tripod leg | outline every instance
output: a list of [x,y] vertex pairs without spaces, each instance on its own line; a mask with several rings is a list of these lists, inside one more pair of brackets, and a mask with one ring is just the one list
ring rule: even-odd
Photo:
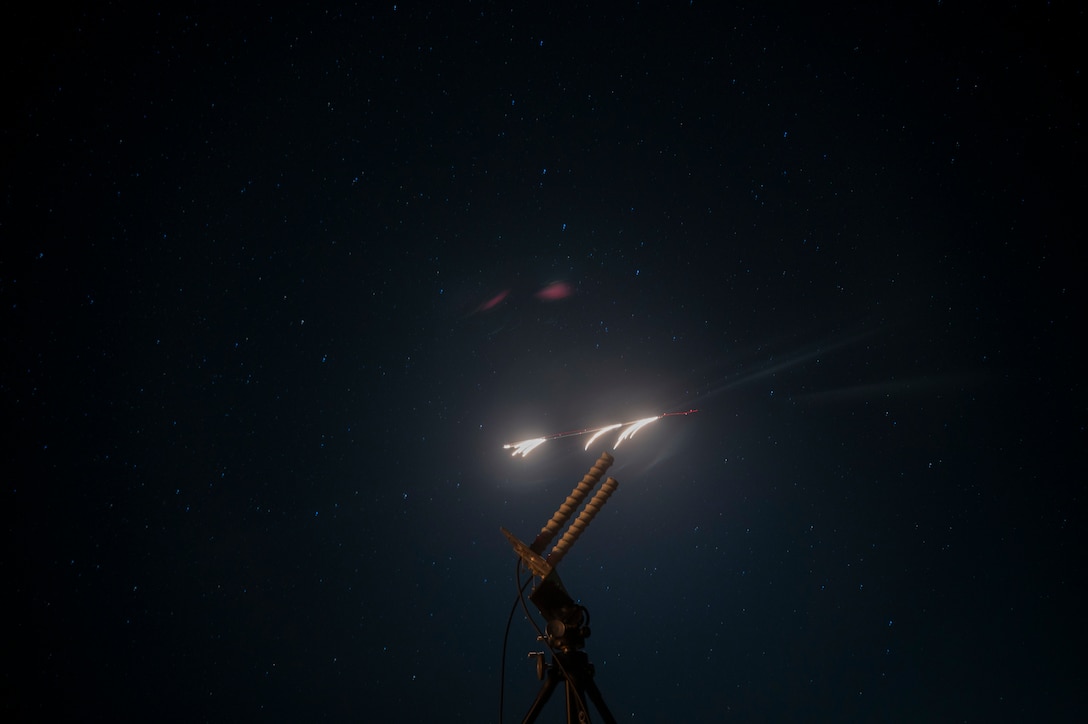
[[568,724],[581,724],[590,722],[589,714],[584,705],[584,697],[580,686],[574,681],[568,679],[566,683],[566,706],[567,718],[566,720]]
[[608,708],[599,689],[591,677],[584,684],[584,691],[589,697],[601,715],[605,724],[617,724],[616,720]]
[[523,724],[531,724],[535,721],[541,710],[550,697],[554,690],[559,678],[553,669],[549,669],[545,679],[540,688],[537,695],[528,711],[522,721]]

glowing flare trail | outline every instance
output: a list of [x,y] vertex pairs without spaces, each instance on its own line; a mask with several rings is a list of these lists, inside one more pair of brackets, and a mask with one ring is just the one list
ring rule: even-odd
[[503,445],[505,449],[516,448],[512,454],[525,456],[535,448],[547,441],[547,438],[535,438],[515,443]]
[[594,432],[585,447],[586,450],[601,436],[615,429],[622,427],[623,423],[618,423],[616,424],[608,425]]
[[642,428],[660,418],[661,416],[646,418],[630,423],[628,427],[622,432],[613,448],[617,449],[623,441],[631,438]]
[[689,415],[698,412],[697,408],[684,411],[667,412],[662,414],[633,421],[558,433],[511,443],[504,444],[504,449],[513,449],[512,456],[520,455],[524,457],[544,443],[550,440],[583,435],[592,435],[584,448],[587,449],[600,437],[612,431],[623,428],[613,447],[617,448],[622,442],[631,438],[642,428],[664,417],[684,415]]

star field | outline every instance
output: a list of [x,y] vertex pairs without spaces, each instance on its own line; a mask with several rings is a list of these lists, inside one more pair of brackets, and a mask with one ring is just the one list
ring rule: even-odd
[[[699,414],[662,418],[615,451],[617,491],[559,568],[569,593],[593,614],[585,649],[617,721],[1081,721],[1084,496],[1072,463],[1084,446],[1085,391],[1077,346],[1085,308],[1076,250],[1084,155],[1083,56],[1072,41],[1084,27],[1084,11],[1065,5],[890,3],[855,8],[701,3],[453,4],[133,8],[6,11],[0,272],[6,420],[3,555],[13,641],[5,668],[5,720],[332,721],[496,721],[504,628],[516,590],[513,552],[498,527],[530,541],[610,441],[554,438],[522,459],[503,443],[697,408]],[[520,721],[540,686],[527,653],[543,647],[518,609],[506,648],[503,721]],[[560,692],[539,721],[563,717]]]

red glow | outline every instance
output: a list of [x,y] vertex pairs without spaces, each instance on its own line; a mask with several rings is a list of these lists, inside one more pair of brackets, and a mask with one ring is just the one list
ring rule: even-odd
[[509,294],[510,290],[504,290],[487,301],[478,307],[477,311],[487,311],[494,308],[504,300]]
[[558,281],[548,285],[536,292],[535,297],[541,300],[548,301],[553,301],[563,299],[573,295],[574,289],[568,282]]

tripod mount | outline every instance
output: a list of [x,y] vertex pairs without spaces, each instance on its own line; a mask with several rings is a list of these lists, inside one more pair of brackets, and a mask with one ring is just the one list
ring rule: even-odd
[[567,723],[590,724],[587,699],[592,702],[606,724],[615,724],[616,720],[609,710],[594,680],[595,670],[584,650],[585,642],[590,633],[588,609],[574,601],[565,588],[555,567],[619,485],[611,476],[581,512],[546,558],[541,553],[615,460],[606,451],[543,528],[531,545],[526,545],[505,529],[501,529],[526,567],[541,579],[529,597],[546,622],[541,638],[552,652],[552,662],[545,663],[546,652],[534,652],[529,655],[537,657],[537,676],[543,682],[529,710],[522,721],[526,724],[534,722],[558,685],[565,685]]

